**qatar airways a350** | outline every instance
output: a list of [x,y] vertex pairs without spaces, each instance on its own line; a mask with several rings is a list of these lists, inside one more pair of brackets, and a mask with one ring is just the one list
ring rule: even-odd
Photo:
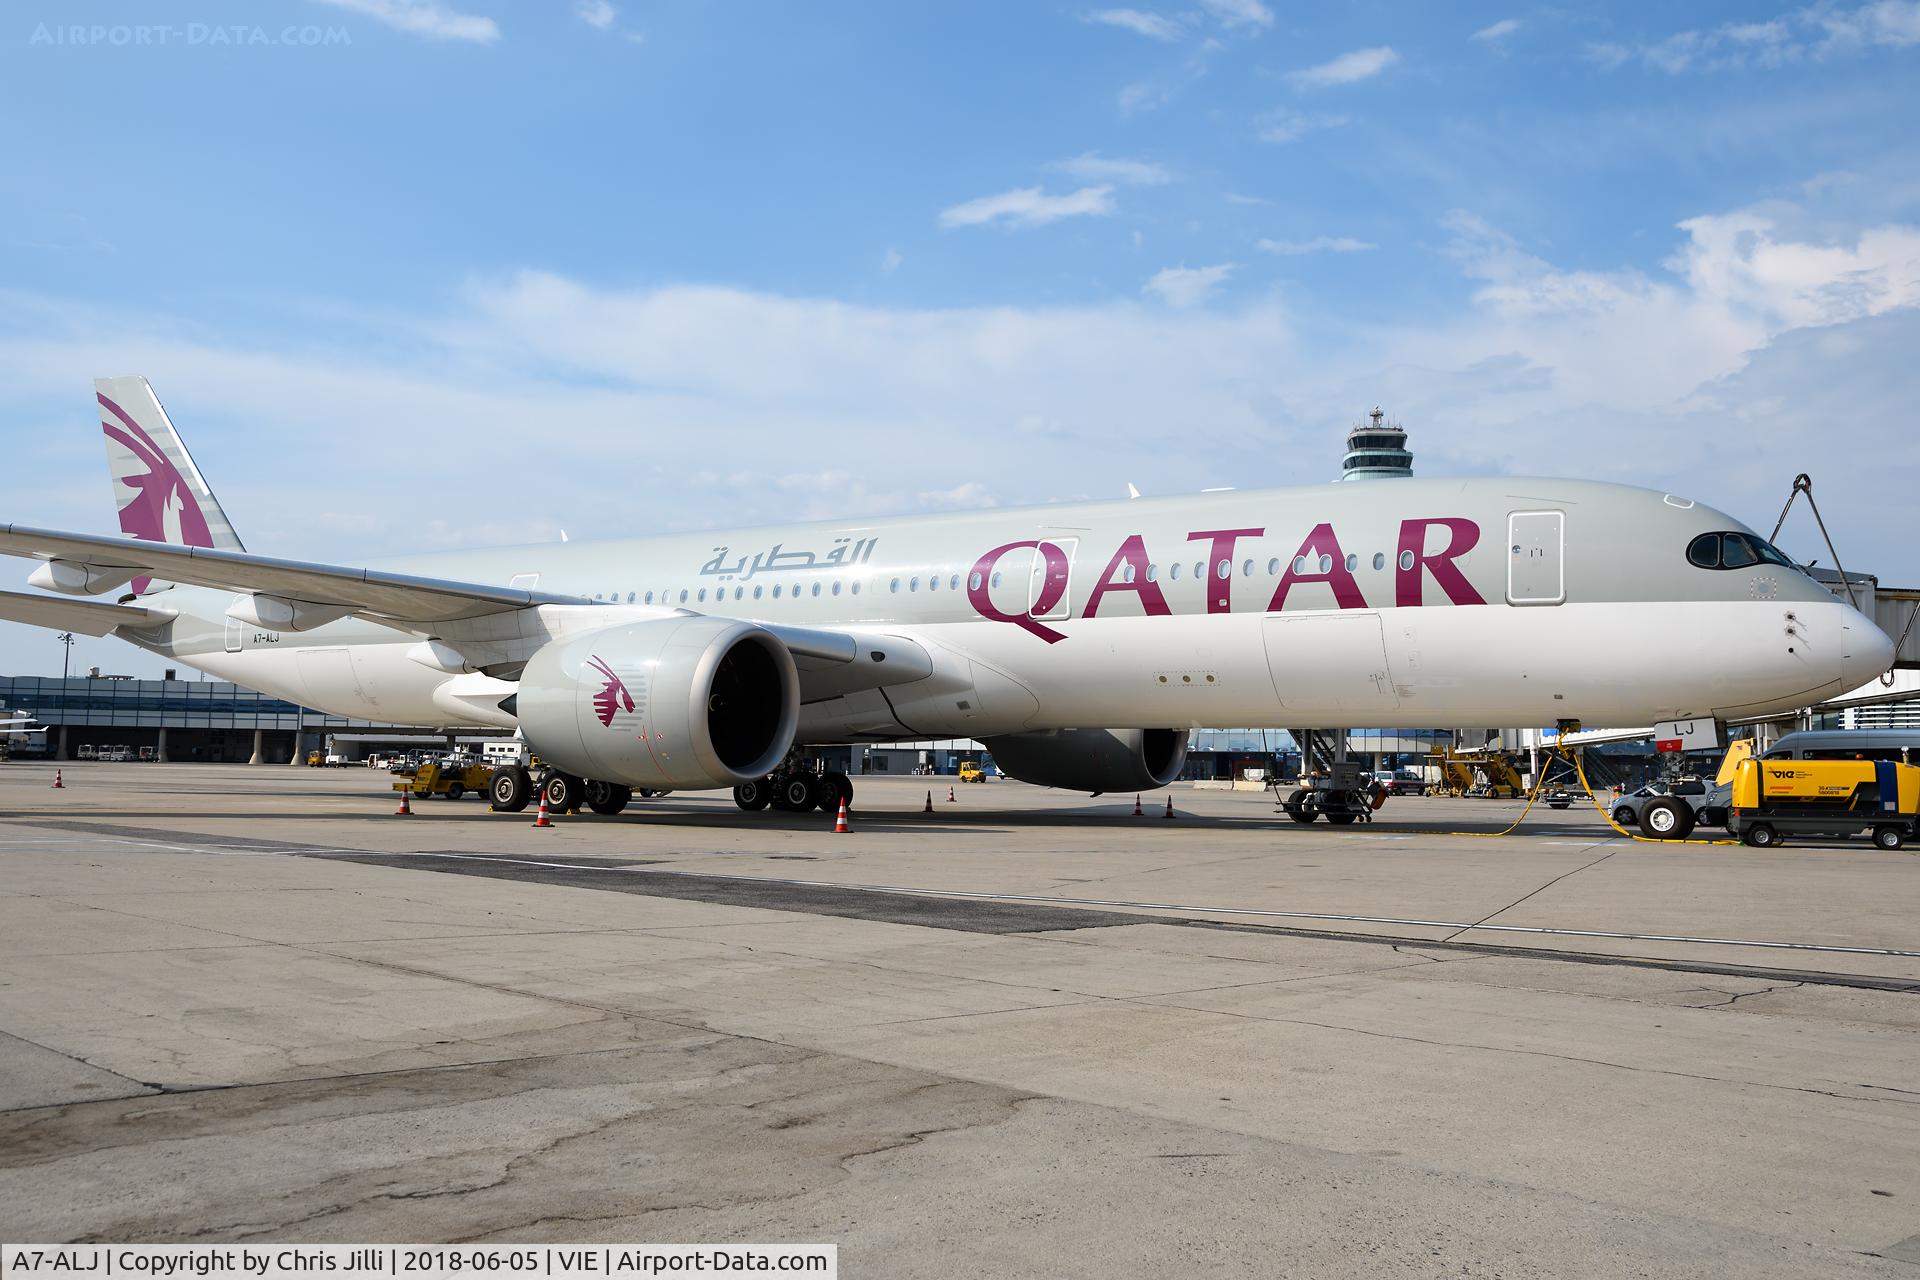
[[[1407,479],[740,529],[418,555],[358,568],[248,553],[144,377],[100,379],[95,391],[122,537],[0,525],[0,552],[39,560],[30,592],[0,592],[0,617],[125,640],[219,677],[341,715],[430,727],[518,730],[547,763],[562,802],[585,789],[615,810],[634,789],[756,788],[797,744],[980,738],[1008,774],[1038,783],[1089,791],[1150,789],[1178,776],[1189,730],[1200,727],[1621,724],[1750,716],[1805,706],[1869,680],[1892,661],[1889,637],[1735,518],[1681,496],[1610,484],[1539,478]],[[525,779],[497,791],[496,802],[525,804]]]

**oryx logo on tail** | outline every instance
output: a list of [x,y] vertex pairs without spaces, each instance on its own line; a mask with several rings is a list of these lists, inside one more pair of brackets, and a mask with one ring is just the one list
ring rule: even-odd
[[595,655],[590,657],[589,664],[604,676],[602,687],[593,700],[597,716],[603,727],[610,727],[616,712],[634,712],[636,703],[621,678],[615,674],[606,662]]
[[[242,551],[244,547],[145,378],[135,377],[96,379],[95,386],[121,531],[137,539],[197,547]],[[142,577],[131,584],[135,594],[146,591],[149,579]]]

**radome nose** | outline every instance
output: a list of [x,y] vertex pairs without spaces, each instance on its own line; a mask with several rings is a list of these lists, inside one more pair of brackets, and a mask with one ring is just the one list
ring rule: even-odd
[[1856,614],[1851,623],[1852,635],[1849,655],[1843,662],[1841,671],[1848,689],[1856,688],[1882,675],[1890,669],[1894,661],[1895,645],[1891,637],[1869,619]]

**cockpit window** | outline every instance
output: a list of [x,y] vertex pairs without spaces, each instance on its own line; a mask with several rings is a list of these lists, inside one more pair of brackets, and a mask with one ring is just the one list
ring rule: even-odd
[[1794,569],[1800,567],[1767,542],[1751,534],[1733,531],[1700,534],[1689,543],[1686,553],[1689,562],[1697,567],[1709,569],[1740,569],[1762,564],[1772,564]]

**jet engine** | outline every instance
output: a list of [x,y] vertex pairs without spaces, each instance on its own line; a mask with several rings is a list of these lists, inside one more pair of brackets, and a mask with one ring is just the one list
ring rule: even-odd
[[584,777],[639,787],[690,790],[731,786],[764,777],[780,763],[791,745],[798,721],[799,681],[788,647],[770,632],[746,622],[707,617],[669,617],[610,627],[548,644],[536,652],[522,673],[514,706],[524,736],[541,759]]
[[1004,735],[984,740],[1001,772],[1028,783],[1090,793],[1153,790],[1167,785],[1179,775],[1187,753],[1188,732],[1180,729],[1075,729]]

